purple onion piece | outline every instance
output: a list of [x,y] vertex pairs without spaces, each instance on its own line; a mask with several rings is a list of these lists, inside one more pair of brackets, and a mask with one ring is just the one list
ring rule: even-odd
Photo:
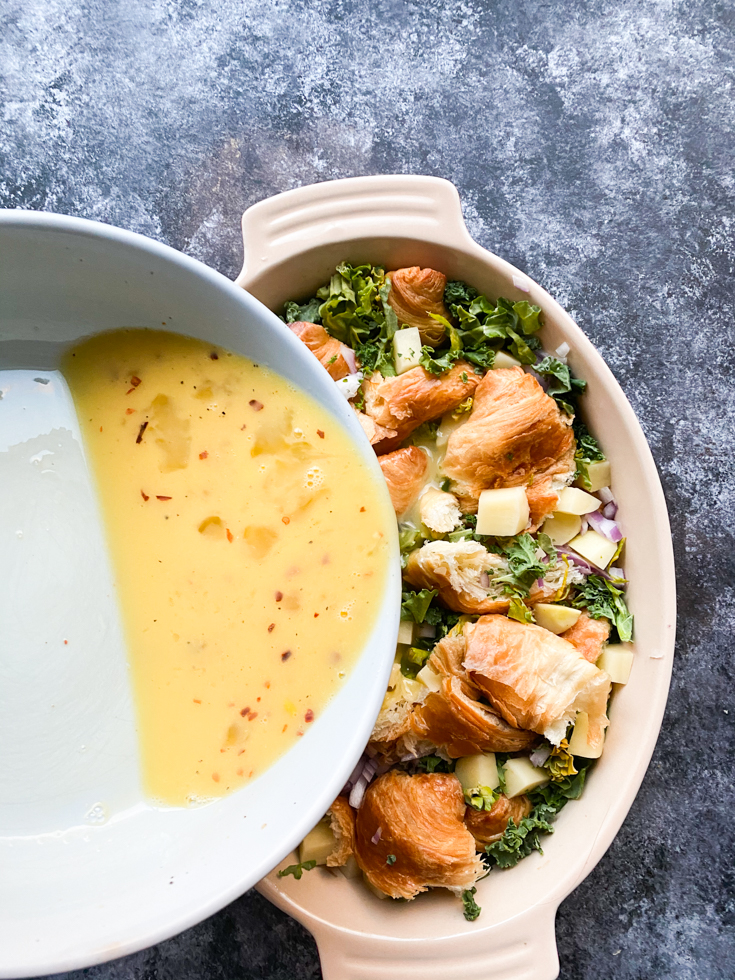
[[357,367],[355,353],[353,349],[345,345],[341,345],[341,354],[349,369],[350,374],[355,374],[357,371]]
[[604,504],[612,503],[616,503],[614,495],[609,487],[603,487],[597,491],[599,497]]
[[597,512],[587,514],[589,524],[600,534],[609,540],[615,543],[619,543],[623,538],[622,532],[618,524],[614,521],[606,518]]
[[360,777],[350,793],[348,801],[350,806],[356,809],[360,807],[368,784],[364,777]]
[[381,838],[382,834],[382,827],[379,826],[374,834],[371,838],[371,842],[374,844],[378,844]]
[[537,768],[542,767],[549,757],[551,753],[552,749],[550,745],[546,744],[539,747],[530,754],[529,758],[533,766]]
[[481,587],[485,589],[489,589],[490,581],[489,576],[487,572],[483,571],[480,576],[479,582]]
[[585,534],[588,529],[588,522],[586,516],[581,519],[580,534]]
[[616,502],[612,501],[604,505],[601,511],[604,517],[610,520],[614,519],[616,515],[618,510],[618,506]]

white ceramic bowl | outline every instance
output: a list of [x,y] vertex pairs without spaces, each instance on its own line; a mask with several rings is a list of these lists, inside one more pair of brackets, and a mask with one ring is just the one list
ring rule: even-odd
[[85,335],[122,326],[154,327],[200,337],[271,366],[320,401],[353,436],[377,476],[381,473],[350,408],[316,360],[273,313],[222,276],[178,252],[137,235],[92,222],[34,212],[0,211],[0,392],[0,615],[0,977],[26,977],[88,966],[151,945],[203,919],[234,899],[276,865],[322,814],[345,781],[362,750],[380,706],[391,665],[399,614],[397,535],[380,619],[348,681],[301,742],[251,785],[216,803],[196,809],[156,809],[146,803],[141,793],[132,704],[112,580],[92,486],[78,448],[56,453],[47,436],[8,452],[8,448],[59,426],[76,429],[72,410],[55,370],[64,347]]
[[259,203],[244,214],[245,265],[237,282],[275,310],[287,299],[310,296],[339,261],[368,262],[392,269],[410,265],[430,266],[473,285],[492,297],[527,298],[544,310],[543,344],[549,351],[568,341],[572,371],[590,383],[583,410],[612,463],[614,489],[620,504],[619,518],[628,537],[625,568],[630,581],[629,602],[635,617],[635,661],[629,684],[615,692],[605,752],[593,771],[580,801],[569,804],[558,817],[555,834],[545,839],[543,856],[536,853],[508,872],[495,871],[477,886],[482,915],[474,924],[464,921],[458,901],[440,890],[403,905],[377,899],[360,884],[317,868],[298,881],[270,876],[258,886],[269,899],[303,923],[314,934],[320,951],[324,980],[468,980],[551,980],[559,974],[553,923],[559,904],[590,871],[610,844],[633,801],[651,757],[665,707],[674,649],[675,591],[673,556],[666,506],[653,459],[634,413],[607,366],[578,326],[546,292],[516,268],[474,243],[464,224],[457,191],[449,182],[429,177],[389,176],[348,179],[301,188]]

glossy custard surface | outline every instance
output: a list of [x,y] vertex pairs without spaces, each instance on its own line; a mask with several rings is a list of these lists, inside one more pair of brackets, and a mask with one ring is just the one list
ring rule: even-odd
[[63,365],[99,490],[126,633],[136,702],[145,787],[151,799],[182,806],[226,794],[257,775],[305,733],[342,683],[375,622],[384,592],[394,519],[387,495],[335,420],[312,399],[272,371],[222,349],[171,333],[123,329],[94,337],[70,350]]

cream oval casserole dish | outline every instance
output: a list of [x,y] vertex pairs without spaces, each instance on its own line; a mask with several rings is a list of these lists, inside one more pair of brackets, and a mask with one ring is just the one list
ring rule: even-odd
[[[668,688],[674,631],[673,562],[663,495],[642,432],[609,371],[571,318],[526,276],[473,243],[465,229],[454,187],[434,178],[388,177],[343,181],[302,189],[259,204],[244,215],[245,266],[239,282],[292,322],[292,328],[345,390],[382,465],[399,519],[404,567],[403,617],[393,676],[365,758],[327,814],[293,857],[260,885],[266,895],[309,927],[317,937],[325,977],[465,976],[470,968],[490,977],[556,977],[558,969],[553,932],[554,910],[606,849],[634,797],[655,743]],[[346,871],[335,880],[328,867]]]

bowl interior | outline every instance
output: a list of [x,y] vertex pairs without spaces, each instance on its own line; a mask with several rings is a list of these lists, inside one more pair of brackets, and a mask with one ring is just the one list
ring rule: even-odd
[[32,976],[89,965],[154,943],[213,913],[269,871],[315,823],[341,787],[364,746],[385,689],[398,621],[397,541],[380,615],[351,676],[306,737],[251,785],[215,803],[195,809],[159,809],[146,803],[141,790],[132,702],[114,589],[94,492],[80,444],[73,407],[57,366],[65,347],[86,335],[123,326],[152,327],[200,337],[270,366],[318,400],[349,431],[378,480],[380,471],[351,410],[313,357],[270,311],[223,277],[192,260],[147,239],[90,222],[41,214],[0,212],[0,450],[0,601],[3,641],[0,651],[0,842],[0,977]]

